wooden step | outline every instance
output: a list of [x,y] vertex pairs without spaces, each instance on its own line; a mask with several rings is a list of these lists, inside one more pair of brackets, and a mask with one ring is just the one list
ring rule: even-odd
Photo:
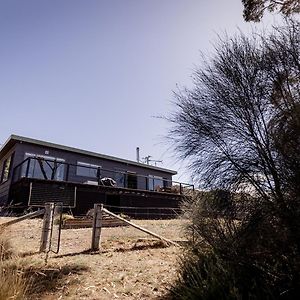
[[[93,224],[93,219],[89,218],[73,218],[75,219],[70,219],[64,220],[62,225],[62,229],[69,229],[88,228],[92,228]],[[104,215],[102,221],[102,227],[112,227],[127,226],[129,225],[119,220],[106,215]]]

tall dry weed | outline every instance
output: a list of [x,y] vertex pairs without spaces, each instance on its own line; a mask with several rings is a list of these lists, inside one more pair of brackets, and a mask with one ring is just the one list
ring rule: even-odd
[[23,272],[17,268],[15,268],[14,257],[14,253],[12,248],[6,231],[2,230],[0,232],[0,300],[5,300],[9,299],[13,300],[24,299],[29,282],[24,276]]

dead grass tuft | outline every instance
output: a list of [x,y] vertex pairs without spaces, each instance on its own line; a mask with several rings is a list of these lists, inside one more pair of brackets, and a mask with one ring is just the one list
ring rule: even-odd
[[8,238],[5,231],[6,230],[0,229],[0,261],[2,261],[11,258],[13,255],[13,250]]
[[69,277],[73,275],[81,275],[83,272],[88,271],[88,267],[81,265],[75,265],[69,264],[71,265],[66,265],[55,267],[40,267],[38,266],[34,267],[30,267],[24,270],[25,277],[30,278],[30,285],[27,291],[27,295],[29,295],[31,299],[35,296],[40,296],[43,294],[50,292],[54,292],[62,288],[67,284],[70,285]]
[[[1,266],[0,274],[0,280],[1,284],[0,293],[0,300],[12,299],[17,300],[21,299],[25,299],[25,296],[29,283],[24,276],[23,272],[21,271],[13,270],[8,268],[6,269]],[[1,265],[1,261],[0,264]]]
[[145,242],[145,240],[139,239],[134,245],[131,249],[132,250],[139,250],[152,249],[165,248],[170,246],[165,242],[161,240],[155,241],[151,241]]
[[10,268],[9,262],[13,256],[14,253],[5,230],[0,230],[0,285],[1,283],[0,292],[0,300],[12,299],[16,300],[25,298],[25,294],[28,286],[28,282],[25,278],[23,272],[15,269]]

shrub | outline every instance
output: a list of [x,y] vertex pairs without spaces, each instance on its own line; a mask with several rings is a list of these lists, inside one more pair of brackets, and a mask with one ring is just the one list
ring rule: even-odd
[[[299,287],[300,264],[298,252],[294,244],[289,243],[289,235],[279,219],[270,214],[267,207],[262,206],[258,208],[250,203],[260,201],[249,196],[247,201],[240,203],[240,194],[233,195],[230,204],[231,214],[223,217],[207,214],[207,193],[198,193],[192,198],[188,198],[184,205],[185,215],[190,218],[191,222],[186,228],[187,234],[191,242],[185,246],[180,262],[178,277],[171,290],[174,299],[296,299],[296,295],[300,292]],[[211,193],[210,196],[218,197],[218,193]],[[219,199],[215,202],[219,208]],[[233,217],[239,214],[239,219]],[[213,209],[213,205],[208,209]]]

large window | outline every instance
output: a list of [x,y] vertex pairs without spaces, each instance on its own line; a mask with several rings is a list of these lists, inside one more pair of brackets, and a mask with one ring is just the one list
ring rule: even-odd
[[60,180],[60,181],[64,180],[64,166],[63,162],[65,161],[64,159],[47,156],[29,153],[25,153],[25,159],[30,157],[29,166],[26,162],[22,168],[22,175],[24,178],[27,174],[27,177],[34,178],[49,180]]
[[99,168],[101,168],[101,166],[93,164],[91,164],[83,162],[77,162],[77,164],[76,175],[79,176],[94,178],[97,178],[97,173]]
[[137,189],[137,177],[135,173],[127,172],[126,176],[127,180],[127,188]]
[[12,163],[13,157],[13,153],[11,156],[4,160],[2,168],[1,177],[1,183],[7,181],[10,175]]
[[125,176],[124,172],[120,171],[117,171],[115,174],[115,179],[117,187],[125,187]]
[[149,183],[148,187],[150,191],[152,191],[159,190],[162,186],[163,188],[164,184],[163,177],[156,176],[150,175],[149,176]]

